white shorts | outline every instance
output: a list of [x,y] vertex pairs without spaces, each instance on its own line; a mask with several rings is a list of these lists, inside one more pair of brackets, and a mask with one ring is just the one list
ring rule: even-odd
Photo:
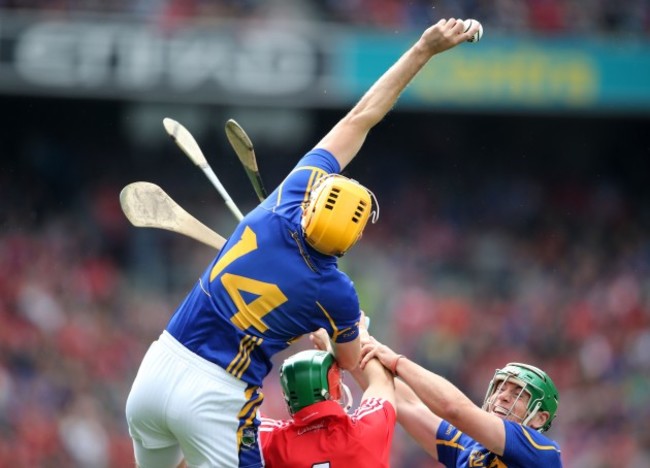
[[137,465],[143,468],[169,466],[176,466],[183,455],[188,467],[252,467],[263,466],[256,431],[253,420],[257,413],[250,414],[251,404],[258,409],[263,397],[255,388],[247,390],[247,384],[231,375],[220,367],[191,352],[165,331],[151,346],[144,357],[126,403],[126,415],[130,434],[133,440]]

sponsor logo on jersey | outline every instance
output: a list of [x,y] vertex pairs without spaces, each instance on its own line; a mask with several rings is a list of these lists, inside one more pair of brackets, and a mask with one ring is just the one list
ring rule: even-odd
[[325,426],[325,422],[321,422],[316,424],[308,426],[297,431],[298,435],[302,435],[311,431],[323,429]]

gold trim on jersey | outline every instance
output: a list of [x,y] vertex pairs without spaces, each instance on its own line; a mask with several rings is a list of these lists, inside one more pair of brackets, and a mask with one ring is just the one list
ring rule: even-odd
[[461,450],[465,450],[465,447],[456,442],[460,437],[462,435],[461,431],[457,430],[456,434],[452,439],[448,441],[443,439],[437,439],[436,442],[437,445],[449,446],[450,447]]
[[327,172],[326,172],[320,168],[315,167],[311,166],[306,166],[302,169],[308,169],[313,171],[310,177],[304,194],[303,203],[305,203],[309,201],[310,194],[313,187],[321,178],[327,175]]
[[337,339],[340,335],[347,333],[352,328],[350,327],[346,328],[342,330],[339,330],[331,316],[319,302],[316,302],[316,304],[320,309],[323,313],[329,322],[332,327],[333,333],[331,339],[335,343]]
[[[303,196],[303,200],[302,204],[306,203],[309,199],[310,192],[316,181],[327,174],[327,172],[321,168],[313,166],[303,166],[293,170],[290,175],[298,171],[307,170],[312,171],[309,179]],[[285,180],[280,184],[277,197],[274,208],[280,205]]]
[[263,340],[262,338],[248,335],[245,335],[243,339],[240,341],[239,352],[225,370],[237,378],[241,378],[243,374],[250,365],[251,362],[250,357],[251,352],[258,346],[262,344]]
[[520,425],[520,427],[524,434],[526,438],[530,443],[533,447],[539,450],[553,450],[559,452],[557,453],[561,453],[561,451],[556,447],[552,445],[541,445],[534,441],[532,437],[530,435],[527,429]]

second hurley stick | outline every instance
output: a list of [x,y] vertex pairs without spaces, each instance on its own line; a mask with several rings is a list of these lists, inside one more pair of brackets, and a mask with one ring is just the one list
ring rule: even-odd
[[203,153],[191,133],[182,125],[178,122],[170,118],[164,118],[163,123],[165,129],[169,135],[181,149],[192,161],[196,165],[200,168],[212,183],[221,195],[228,207],[239,221],[243,220],[243,215],[226,190],[208,163]]
[[260,201],[267,199],[268,193],[263,184],[258,167],[252,142],[241,126],[233,119],[230,119],[226,122],[225,129],[226,135],[228,139],[244,168],[246,173],[249,178]]

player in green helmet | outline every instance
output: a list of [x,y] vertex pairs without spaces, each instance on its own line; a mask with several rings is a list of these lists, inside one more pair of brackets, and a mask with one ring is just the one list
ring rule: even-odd
[[527,425],[539,412],[547,412],[548,416],[545,423],[536,429],[540,432],[547,431],[556,415],[559,402],[559,396],[556,386],[547,374],[539,368],[526,364],[512,362],[501,369],[497,369],[488,387],[483,405],[483,409],[489,412],[497,411],[497,397],[510,382],[520,389],[516,399],[521,400],[526,400],[526,414],[520,417],[513,414],[513,405],[509,408],[500,408],[506,418],[512,418],[519,421],[523,425]]
[[[347,386],[342,381],[340,369],[328,347],[321,345],[327,341],[327,334],[323,329],[311,336],[319,350],[304,350],[286,359],[280,369],[280,383],[291,419],[279,420],[261,417],[260,438],[266,467],[323,466],[354,466],[358,468],[378,468],[390,466],[390,449],[396,421],[393,378],[377,359],[370,361],[363,371],[357,370],[352,371],[356,380],[363,383],[364,392],[359,407],[349,415],[348,411],[352,405],[352,398]],[[361,337],[367,332],[362,328]],[[321,334],[317,339],[313,336]]]
[[361,368],[376,357],[399,379],[395,379],[398,417],[398,421],[411,436],[435,459],[447,467],[491,468],[496,467],[521,468],[556,468],[562,466],[560,446],[544,434],[550,427],[557,413],[559,398],[557,388],[549,376],[542,370],[529,364],[511,363],[496,371],[488,387],[482,407],[477,406],[461,390],[443,377],[425,369],[409,359],[371,338],[363,346]]
[[349,409],[352,403],[351,394],[347,386],[342,382],[340,369],[333,356],[330,352],[315,350],[307,350],[296,354],[286,360],[280,368],[280,380],[285,400],[289,411],[292,415],[307,406],[320,402],[330,400],[339,402],[344,408]]

